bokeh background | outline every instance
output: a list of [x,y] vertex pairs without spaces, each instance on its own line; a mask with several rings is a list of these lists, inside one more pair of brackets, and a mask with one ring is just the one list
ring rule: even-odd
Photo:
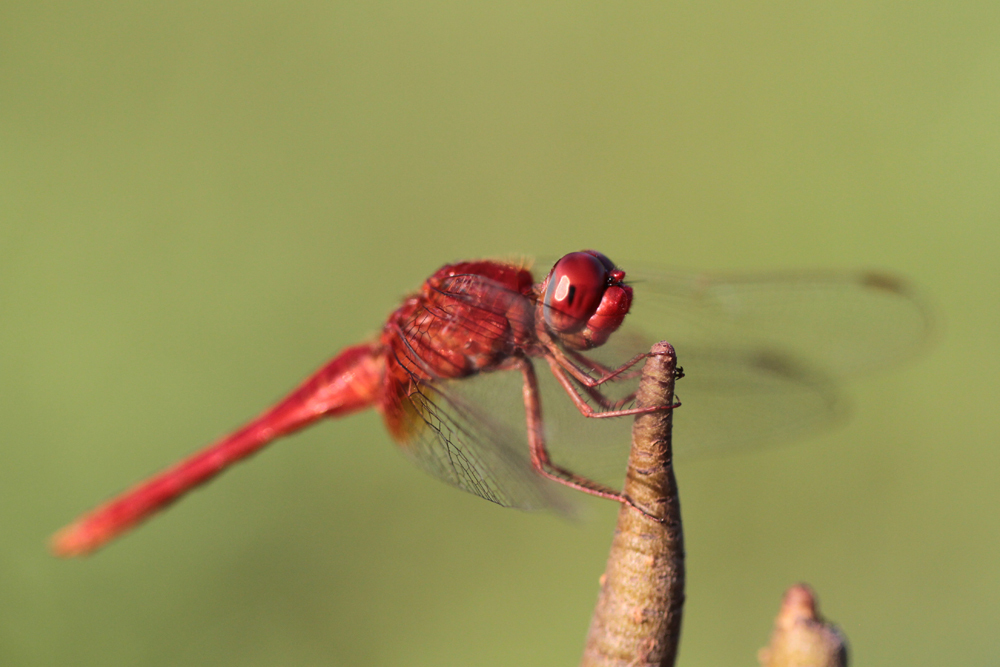
[[374,412],[324,424],[261,454],[94,558],[60,562],[45,550],[48,534],[88,507],[243,422],[345,345],[371,335],[403,294],[448,260],[510,253],[552,255],[591,246],[618,260],[724,270],[875,266],[911,276],[937,306],[939,341],[908,366],[849,385],[855,415],[848,426],[793,445],[679,466],[690,574],[680,665],[754,665],[785,587],[803,579],[818,588],[824,611],[847,630],[857,665],[1000,665],[1000,499],[997,407],[1000,280],[1000,3],[978,2],[647,3],[539,2],[241,3],[0,2],[0,665],[568,665],[578,661],[616,516],[613,504],[588,500],[592,518],[578,523],[501,509],[430,479],[396,453]]

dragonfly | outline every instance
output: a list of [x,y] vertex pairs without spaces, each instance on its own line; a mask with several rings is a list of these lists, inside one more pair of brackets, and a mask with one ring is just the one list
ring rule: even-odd
[[[894,364],[921,349],[931,328],[927,307],[906,282],[889,274],[860,271],[732,275],[694,272],[625,271],[600,252],[589,250],[565,254],[537,283],[526,261],[478,260],[444,265],[390,314],[376,339],[346,348],[277,403],[239,429],[87,513],[52,537],[52,548],[60,557],[89,554],[270,443],[321,420],[375,407],[400,449],[421,467],[447,483],[503,506],[533,509],[567,507],[559,486],[635,506],[614,484],[579,472],[573,456],[587,450],[615,450],[597,425],[663,408],[634,405],[639,370],[655,337],[671,339],[687,374],[680,391],[685,406],[675,426],[675,442],[703,452],[730,451],[795,437],[836,420],[840,412],[838,388],[840,379]],[[558,461],[552,454],[552,441],[565,443]],[[543,419],[543,405],[553,413],[559,419]]]

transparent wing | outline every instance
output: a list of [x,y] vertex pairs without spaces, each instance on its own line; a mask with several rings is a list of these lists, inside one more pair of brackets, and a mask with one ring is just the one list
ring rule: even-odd
[[626,269],[629,280],[634,280],[634,303],[629,319],[649,335],[672,341],[683,364],[684,348],[733,350],[762,349],[777,351],[805,366],[819,370],[833,378],[849,377],[889,367],[917,354],[930,337],[932,326],[930,313],[923,300],[907,282],[892,275],[874,272],[799,272],[752,274],[662,273]]
[[[785,444],[831,427],[847,412],[834,382],[779,355],[756,350],[734,351],[724,356],[716,349],[704,351],[690,350],[684,362],[686,376],[677,382],[677,396],[683,405],[674,412],[674,450],[678,458],[702,457]],[[621,487],[631,440],[632,418],[590,419],[582,416],[542,361],[537,361],[545,439],[553,461],[582,475],[615,488]],[[501,372],[476,376],[453,383],[448,389],[465,405],[477,406],[477,411],[487,411],[496,433],[505,433],[503,440],[520,451],[527,452],[520,374]],[[612,357],[628,358],[636,349],[648,351],[653,342],[622,331],[629,343],[614,346],[615,338],[611,339]],[[602,389],[612,398],[624,397],[638,389],[638,377],[606,384]]]
[[[842,392],[845,379],[890,367],[917,355],[932,336],[932,319],[922,298],[903,279],[871,272],[797,272],[737,275],[636,270],[623,265],[635,296],[624,327],[587,356],[613,368],[662,339],[673,343],[686,376],[677,383],[677,395],[682,404],[674,416],[674,449],[679,457],[712,455],[787,443],[826,430],[844,419],[848,411]],[[610,484],[620,481],[629,446],[631,420],[596,420],[582,418],[566,398],[562,388],[542,373],[542,394],[548,443],[555,460],[579,473]],[[606,384],[602,389],[613,398],[626,396],[635,389],[635,378]]]
[[[676,396],[682,405],[674,410],[673,446],[676,457],[682,459],[719,455],[790,443],[830,428],[846,416],[846,404],[834,380],[775,351],[761,349],[723,350],[716,348],[703,349],[688,347],[685,356],[677,355],[686,375],[676,383]],[[554,461],[574,471],[610,486],[620,486],[631,440],[632,418],[589,419],[582,416],[571,403],[562,387],[548,373],[540,373],[541,389],[546,438]],[[611,399],[626,397],[637,389],[637,378],[608,383],[601,388]],[[628,346],[628,351],[650,348],[652,340],[644,340],[641,347]]]
[[[565,512],[570,511],[570,505],[558,485],[546,479],[536,472],[530,463],[522,408],[521,429],[517,429],[516,420],[508,419],[506,424],[490,418],[482,407],[467,401],[449,391],[449,387],[458,387],[463,380],[433,386],[427,383],[419,384],[404,400],[410,422],[400,440],[401,448],[418,466],[447,483],[503,506],[525,509],[554,509]],[[517,373],[506,372],[489,374],[518,377]]]
[[847,416],[847,407],[836,381],[821,370],[807,365],[780,350],[764,348],[723,349],[686,346],[683,366],[686,375],[677,384],[677,395],[682,404],[675,416],[675,441],[680,455],[712,455],[760,447],[786,444],[830,428]]

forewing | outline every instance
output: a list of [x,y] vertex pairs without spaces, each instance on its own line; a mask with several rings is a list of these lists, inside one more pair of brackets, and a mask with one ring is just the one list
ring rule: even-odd
[[798,364],[837,379],[884,369],[916,355],[929,339],[933,322],[924,301],[906,281],[890,274],[871,272],[797,272],[750,274],[662,273],[626,269],[635,293],[630,319],[652,337],[671,340],[683,365],[687,347],[704,352],[716,348],[724,357],[734,350],[765,350],[779,353]]
[[[889,275],[869,272],[794,272],[739,275],[638,270],[626,265],[627,280],[635,292],[632,307],[624,325],[606,344],[587,355],[613,367],[662,339],[673,343],[686,376],[677,383],[677,395],[682,404],[674,416],[674,447],[679,456],[723,453],[790,442],[831,427],[846,415],[846,406],[839,390],[843,379],[889,367],[917,354],[931,337],[931,318],[923,300],[907,282]],[[557,460],[580,472],[593,468],[592,476],[600,477],[602,469],[617,474],[624,465],[623,447],[608,448],[607,443],[628,442],[626,430],[606,420],[579,420],[561,406],[560,388],[550,383],[543,390],[550,444]],[[605,392],[617,397],[634,390],[634,380],[607,384]]]

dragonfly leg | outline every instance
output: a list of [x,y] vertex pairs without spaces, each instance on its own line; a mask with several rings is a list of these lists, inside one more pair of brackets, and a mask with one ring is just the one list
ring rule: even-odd
[[[573,383],[575,376],[571,378],[561,364],[553,357],[546,355],[546,359],[553,373],[581,414],[589,418],[610,418],[634,415],[647,414],[661,410],[679,407],[677,403],[671,406],[659,406],[637,407],[625,409],[610,409],[602,412],[594,409],[580,394],[577,388]],[[615,403],[603,395],[595,388],[583,385],[584,389],[601,407],[610,406],[614,408]],[[631,395],[622,401],[630,400]],[[600,396],[599,400],[596,396]]]
[[[601,374],[593,386],[580,383],[579,388],[585,393],[601,408],[605,411],[615,411],[634,401],[637,392],[633,391],[617,400],[611,400],[601,392],[598,386],[612,378],[622,381],[637,378],[641,373],[641,369],[633,367],[639,360],[649,355],[638,355],[621,367],[613,369],[576,351],[566,349],[565,354],[570,357],[579,365]],[[632,367],[628,373],[622,372]]]
[[616,400],[611,399],[600,391],[597,387],[590,387],[574,385],[574,390],[582,391],[600,408],[602,412],[616,411],[621,409],[635,400],[637,392],[634,391]]
[[[641,368],[635,367],[638,362],[648,357],[648,353],[638,354],[620,367],[610,367],[597,361],[578,351],[577,350],[560,350],[568,359],[572,359],[578,367],[584,367],[597,374],[598,378],[593,378],[595,385],[602,384],[612,379],[622,380],[633,379],[641,375]],[[627,370],[632,372],[623,373]]]
[[523,392],[526,411],[527,429],[531,462],[534,468],[545,477],[573,489],[595,496],[628,504],[647,516],[662,523],[662,519],[638,504],[627,495],[586,477],[577,474],[552,462],[544,441],[540,396],[537,377],[532,362],[526,358],[522,358],[519,365],[524,379],[524,387]]
[[[546,337],[543,341],[544,346],[551,357],[576,380],[585,387],[596,387],[615,379],[624,379],[620,376],[648,357],[648,353],[638,354],[620,366],[612,369],[577,352],[569,351],[563,351],[550,337]],[[592,376],[583,367],[600,374],[597,377]],[[633,374],[628,374],[624,377],[634,377],[638,375],[638,371]]]

